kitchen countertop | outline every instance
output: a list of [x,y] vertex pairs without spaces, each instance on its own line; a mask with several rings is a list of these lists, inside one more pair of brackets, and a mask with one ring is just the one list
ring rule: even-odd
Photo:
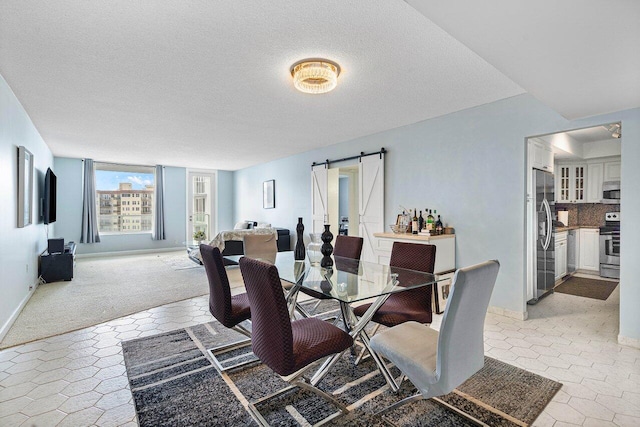
[[564,227],[556,227],[556,232],[560,232],[572,230],[581,229],[581,228],[586,229],[598,229],[601,227],[597,226],[566,226]]

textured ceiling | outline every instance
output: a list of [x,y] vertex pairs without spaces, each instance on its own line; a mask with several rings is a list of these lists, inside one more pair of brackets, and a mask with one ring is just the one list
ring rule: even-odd
[[[233,170],[393,128],[523,93],[523,89],[401,0],[367,1],[238,1],[195,1],[66,0],[47,2],[32,0],[0,0],[0,71],[56,156],[89,157],[98,160]],[[289,72],[290,64],[307,57],[324,57],[338,62],[343,69],[336,90],[324,95],[307,95],[294,90]]]
[[582,118],[640,106],[640,1],[636,0],[490,0],[486,1],[468,0],[445,1],[433,0],[406,0],[413,6],[431,20],[482,57],[538,99],[568,119]]

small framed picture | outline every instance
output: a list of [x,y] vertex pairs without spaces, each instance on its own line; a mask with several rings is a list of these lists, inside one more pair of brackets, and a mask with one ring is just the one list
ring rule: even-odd
[[448,274],[440,275],[440,277],[445,277],[448,279],[433,284],[433,295],[432,300],[433,304],[433,312],[437,314],[442,314],[445,310],[447,303],[452,287],[452,281],[454,273],[450,273]]
[[403,216],[402,214],[398,214],[397,217],[396,221],[396,225],[402,225],[403,220]]
[[275,181],[273,180],[263,181],[263,208],[268,209],[275,208]]

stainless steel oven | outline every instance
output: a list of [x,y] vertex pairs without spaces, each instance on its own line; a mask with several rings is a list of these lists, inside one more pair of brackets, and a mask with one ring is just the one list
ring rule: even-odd
[[599,249],[600,269],[600,275],[604,277],[615,278],[620,278],[620,212],[610,212],[605,214],[606,224],[604,227],[600,227],[600,245]]

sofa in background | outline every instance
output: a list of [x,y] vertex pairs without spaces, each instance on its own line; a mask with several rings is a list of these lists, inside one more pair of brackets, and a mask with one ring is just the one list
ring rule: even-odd
[[[279,252],[291,250],[290,233],[289,229],[279,228],[272,228],[268,223],[266,227],[252,226],[259,223],[245,222],[237,223],[233,230],[225,231],[220,232],[208,245],[219,247],[223,256],[240,255],[244,255],[243,236],[247,234],[277,234],[277,247]],[[187,251],[190,259],[199,264],[202,264],[200,254],[199,248],[192,248]],[[237,263],[224,259],[225,265],[237,265]],[[242,226],[247,223],[252,224],[249,226]]]

